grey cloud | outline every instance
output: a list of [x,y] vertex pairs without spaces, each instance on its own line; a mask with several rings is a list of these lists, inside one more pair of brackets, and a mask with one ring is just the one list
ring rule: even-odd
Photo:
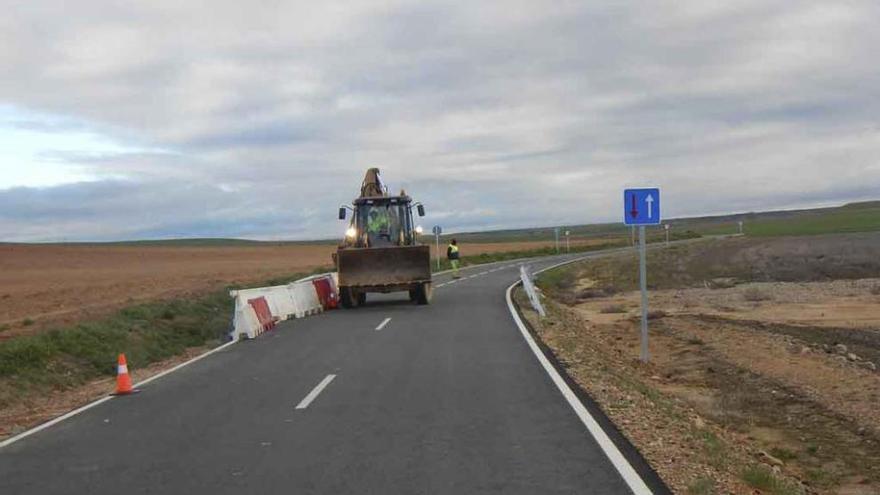
[[880,184],[880,75],[871,50],[880,43],[880,6],[869,0],[832,4],[787,1],[693,2],[534,2],[461,4],[457,2],[256,4],[213,2],[209,13],[198,2],[83,3],[72,17],[61,3],[16,10],[0,22],[0,63],[12,76],[0,80],[0,100],[36,116],[14,125],[58,133],[83,128],[147,151],[94,156],[47,149],[51,157],[88,170],[99,181],[51,188],[0,191],[0,239],[48,238],[58,232],[83,239],[187,234],[306,238],[337,235],[340,226],[332,220],[335,206],[352,198],[366,166],[384,167],[386,179],[420,197],[449,230],[617,220],[620,189],[628,185],[656,184],[665,188],[667,213],[681,215],[800,206],[871,197],[870,184]]
[[196,151],[206,149],[219,149],[241,147],[267,147],[283,145],[294,145],[298,143],[320,140],[323,134],[320,129],[311,127],[307,124],[291,121],[280,121],[267,124],[221,133],[214,132],[188,140],[182,147]]

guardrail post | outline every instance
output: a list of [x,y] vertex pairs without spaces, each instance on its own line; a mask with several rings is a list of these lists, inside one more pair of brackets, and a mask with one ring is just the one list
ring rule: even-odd
[[520,270],[523,286],[532,305],[535,310],[542,318],[547,316],[541,303],[535,287],[531,278],[531,275],[526,265],[520,265]]

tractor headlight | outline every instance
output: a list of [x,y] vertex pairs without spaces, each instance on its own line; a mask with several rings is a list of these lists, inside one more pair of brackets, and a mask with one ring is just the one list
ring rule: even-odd
[[417,234],[421,235],[423,232],[423,228],[420,226],[416,226],[415,231]]
[[350,227],[346,230],[345,234],[347,238],[351,239],[355,238],[357,234],[357,231],[354,226]]

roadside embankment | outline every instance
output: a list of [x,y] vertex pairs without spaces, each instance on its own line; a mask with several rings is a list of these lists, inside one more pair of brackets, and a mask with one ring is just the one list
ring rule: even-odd
[[877,493],[880,480],[880,415],[876,410],[880,385],[880,237],[876,233],[798,238],[756,239],[740,238],[683,245],[651,252],[649,262],[651,363],[639,362],[639,304],[635,253],[604,257],[547,272],[538,281],[548,298],[549,317],[542,320],[521,305],[537,333],[554,352],[575,380],[600,403],[607,414],[635,444],[672,489],[680,493]]

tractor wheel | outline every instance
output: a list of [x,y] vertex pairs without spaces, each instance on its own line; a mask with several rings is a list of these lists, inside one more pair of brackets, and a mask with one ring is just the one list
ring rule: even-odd
[[417,295],[416,302],[420,305],[425,305],[429,304],[432,298],[432,286],[430,282],[425,282],[420,285],[416,290]]
[[348,287],[340,287],[339,290],[339,294],[340,302],[343,308],[349,309],[354,306],[354,302],[351,289]]

